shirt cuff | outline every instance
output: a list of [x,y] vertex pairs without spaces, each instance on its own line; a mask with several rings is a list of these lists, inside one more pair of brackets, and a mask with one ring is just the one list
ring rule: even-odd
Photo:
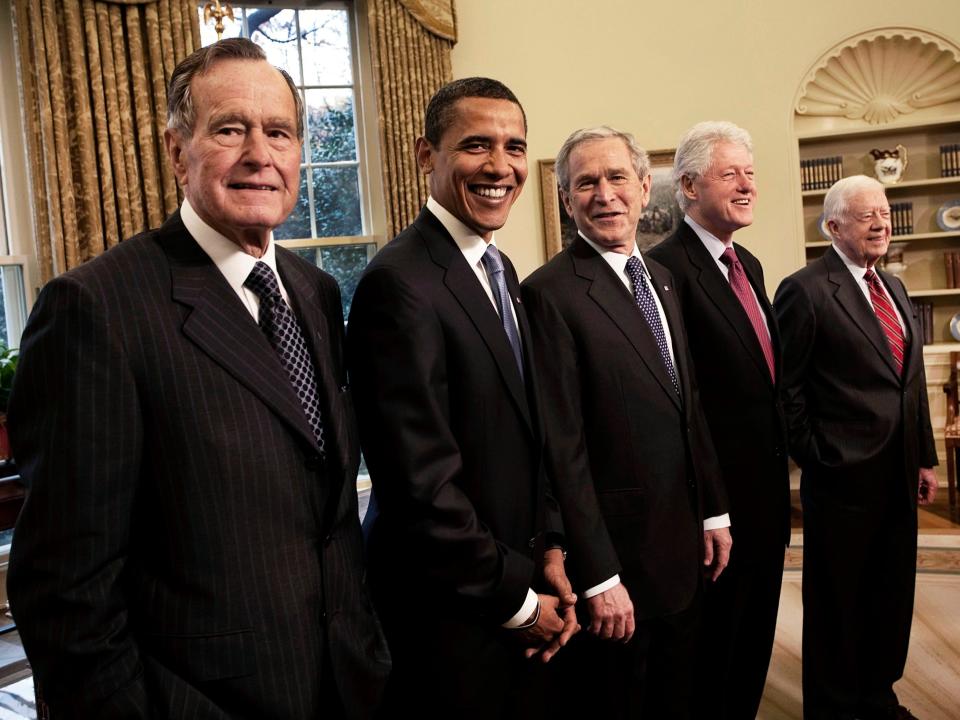
[[730,527],[731,523],[729,513],[725,513],[721,515],[704,519],[704,531],[713,530]]
[[507,629],[517,628],[524,624],[533,614],[536,610],[539,600],[537,595],[533,590],[528,588],[527,596],[519,611],[501,626]]
[[603,582],[590,588],[583,592],[583,596],[585,599],[593,597],[614,587],[621,582],[618,574],[615,575]]

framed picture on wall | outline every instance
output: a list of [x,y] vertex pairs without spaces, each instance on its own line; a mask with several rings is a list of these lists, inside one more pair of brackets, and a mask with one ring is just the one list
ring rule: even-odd
[[[675,231],[683,217],[674,195],[671,178],[675,149],[649,151],[652,180],[650,200],[639,221],[636,241],[640,250],[644,251],[656,245]],[[557,184],[554,159],[539,161],[546,261],[550,259],[572,243],[578,233],[573,220],[567,213],[562,202]]]

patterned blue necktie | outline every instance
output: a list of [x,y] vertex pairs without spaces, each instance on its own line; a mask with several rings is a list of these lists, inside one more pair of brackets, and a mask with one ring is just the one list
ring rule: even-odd
[[652,293],[652,289],[644,268],[639,258],[632,255],[627,261],[626,270],[632,282],[634,297],[647,322],[654,337],[663,362],[676,392],[680,394],[676,373],[668,348],[666,337]]
[[508,292],[505,281],[502,260],[498,251],[494,245],[488,245],[482,260],[485,269],[492,282],[492,289],[497,302],[502,325],[512,349],[521,377],[524,378],[522,352],[518,329],[511,308]]
[[264,262],[258,261],[243,284],[259,296],[259,325],[276,351],[279,359],[299,399],[321,452],[325,449],[315,370],[300,327],[294,314],[281,295],[276,277],[272,269]]

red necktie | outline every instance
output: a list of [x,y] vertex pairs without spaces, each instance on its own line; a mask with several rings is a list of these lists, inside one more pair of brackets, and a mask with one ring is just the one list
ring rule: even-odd
[[731,288],[742,306],[753,328],[767,363],[771,378],[775,381],[775,364],[771,340],[761,310],[753,293],[741,264],[733,248],[728,246],[719,258],[728,268],[728,278]]
[[889,345],[898,371],[902,374],[904,359],[905,339],[902,327],[893,307],[882,287],[880,279],[873,269],[869,269],[864,276],[869,289],[870,299],[875,313]]

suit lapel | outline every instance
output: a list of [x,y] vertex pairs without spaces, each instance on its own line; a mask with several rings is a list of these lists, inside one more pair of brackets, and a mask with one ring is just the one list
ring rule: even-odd
[[841,258],[831,246],[821,258],[828,268],[828,279],[833,285],[836,300],[874,347],[877,353],[899,382],[901,378],[895,365],[891,351],[872,307]]
[[[460,251],[441,223],[425,208],[414,222],[425,241],[429,253],[433,261],[444,270],[444,283],[468,316],[492,354],[501,376],[515,404],[530,429],[534,430],[523,382],[499,315]],[[523,314],[517,306],[517,288],[508,287],[518,318]]]
[[[725,319],[755,365],[767,382],[772,382],[768,366],[754,328],[734,292],[711,256],[695,232],[686,222],[682,222],[679,233],[682,244],[692,265],[697,273],[697,281],[703,291]],[[756,292],[757,280],[750,276],[745,266],[741,263]],[[767,312],[768,326],[772,323]]]
[[[588,294],[611,319],[628,340],[663,390],[680,409],[681,403],[668,374],[651,330],[633,297],[611,268],[608,263],[578,236],[569,250],[576,274],[590,282]],[[671,324],[671,336],[674,332],[675,325]]]
[[241,384],[247,388],[313,446],[316,442],[303,410],[271,345],[218,269],[189,234],[176,213],[163,225],[160,241],[170,261],[173,300],[190,309],[183,323],[183,334]]

